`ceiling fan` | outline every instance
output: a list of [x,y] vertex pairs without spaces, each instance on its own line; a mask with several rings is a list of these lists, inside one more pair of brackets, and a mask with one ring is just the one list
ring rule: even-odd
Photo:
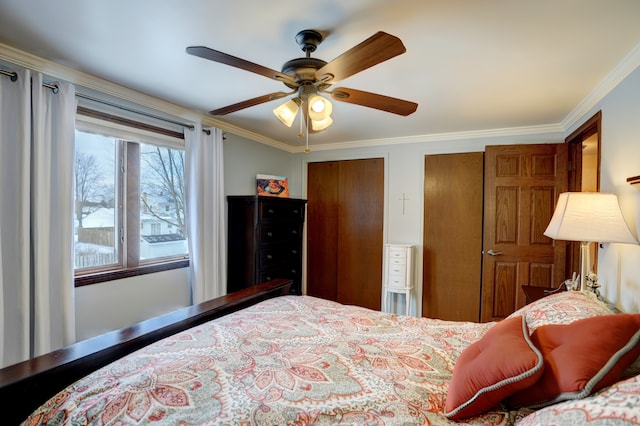
[[307,56],[286,61],[280,72],[204,46],[187,46],[186,53],[238,68],[280,81],[293,91],[271,93],[213,110],[208,113],[217,116],[224,115],[294,94],[298,95],[273,110],[275,115],[286,125],[290,127],[301,107],[307,124],[307,131],[320,131],[328,127],[332,122],[331,116],[332,104],[320,94],[328,94],[334,100],[368,107],[404,116],[409,115],[416,111],[418,104],[413,102],[369,92],[342,87],[329,90],[333,84],[373,66],[404,53],[407,50],[399,38],[381,31],[348,50],[330,62],[311,56],[323,39],[322,33],[314,30],[302,30],[296,36],[296,42]]

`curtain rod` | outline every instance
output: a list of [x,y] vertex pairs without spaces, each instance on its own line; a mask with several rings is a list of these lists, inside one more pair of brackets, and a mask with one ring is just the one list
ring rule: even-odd
[[[10,77],[10,80],[13,82],[17,81],[19,75],[15,72],[3,70],[0,69],[0,74]],[[51,89],[54,93],[58,93],[59,89],[57,85],[44,82],[43,82],[42,86]]]
[[0,69],[0,74],[10,77],[11,81],[15,82],[16,81],[17,81],[18,76],[16,72],[12,72]]
[[[193,130],[196,129],[194,125],[170,119],[130,108],[80,93],[76,93],[76,97],[99,103],[133,113],[177,125]],[[10,77],[11,81],[17,81],[19,75],[15,72],[0,69],[0,74]],[[56,94],[59,90],[58,85],[47,83],[43,83],[43,86],[49,88]],[[204,133],[210,134],[209,130],[203,128]]]
[[126,111],[145,116],[162,121],[177,125],[193,130],[196,129],[194,125],[174,120],[159,116],[120,105],[87,95],[80,93],[76,93],[76,96],[87,100],[99,103]]

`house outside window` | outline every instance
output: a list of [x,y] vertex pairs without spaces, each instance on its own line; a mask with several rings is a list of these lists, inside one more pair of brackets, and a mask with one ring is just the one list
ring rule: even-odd
[[[150,223],[151,231],[149,234],[150,235],[159,235],[162,233],[161,230],[161,224],[159,223]],[[145,236],[143,235],[142,235],[143,237]]]

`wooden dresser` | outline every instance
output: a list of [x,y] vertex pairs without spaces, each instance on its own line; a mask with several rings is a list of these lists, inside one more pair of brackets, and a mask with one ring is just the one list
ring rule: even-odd
[[291,293],[301,294],[302,268],[302,238],[306,200],[299,199],[251,196],[228,196],[228,249],[227,292],[231,293],[263,282],[278,278],[292,279]]

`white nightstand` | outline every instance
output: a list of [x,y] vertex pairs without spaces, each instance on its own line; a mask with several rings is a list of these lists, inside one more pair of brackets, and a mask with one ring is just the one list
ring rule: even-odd
[[382,311],[389,312],[391,304],[391,297],[392,293],[405,294],[406,315],[409,315],[411,300],[411,291],[413,288],[413,275],[412,271],[413,249],[412,245],[385,244],[384,251],[383,286],[383,304]]

